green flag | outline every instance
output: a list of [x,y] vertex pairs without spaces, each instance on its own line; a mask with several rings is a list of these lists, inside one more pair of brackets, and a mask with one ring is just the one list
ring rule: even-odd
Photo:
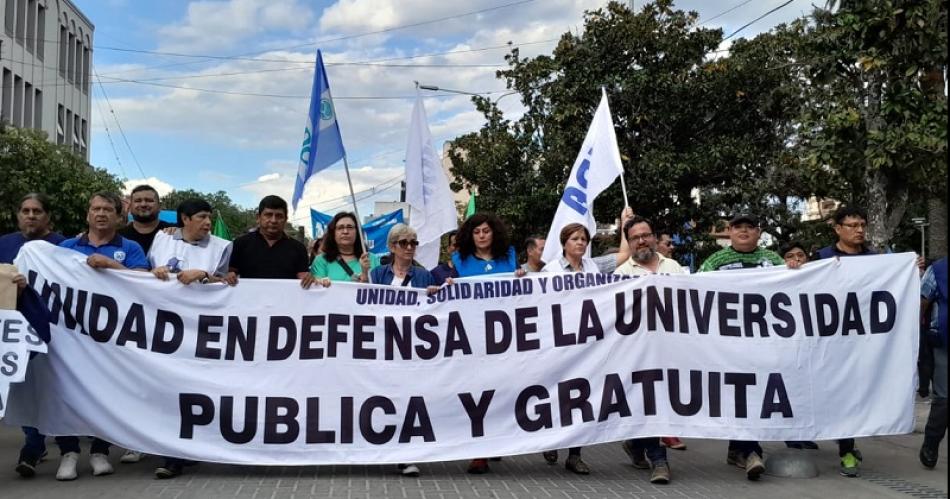
[[466,210],[465,215],[466,219],[470,217],[475,214],[476,210],[476,194],[471,194]]
[[220,213],[218,213],[214,222],[212,230],[212,234],[216,236],[230,241],[232,239],[228,228],[221,216]]

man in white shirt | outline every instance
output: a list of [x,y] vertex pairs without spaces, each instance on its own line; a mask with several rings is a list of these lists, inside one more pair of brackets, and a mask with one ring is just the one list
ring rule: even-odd
[[177,212],[181,227],[170,233],[161,232],[157,234],[148,255],[153,274],[160,279],[167,280],[173,275],[183,284],[189,284],[196,281],[203,282],[220,282],[226,278],[232,247],[231,242],[210,234],[212,223],[212,208],[205,200],[191,199],[183,202],[179,205]]

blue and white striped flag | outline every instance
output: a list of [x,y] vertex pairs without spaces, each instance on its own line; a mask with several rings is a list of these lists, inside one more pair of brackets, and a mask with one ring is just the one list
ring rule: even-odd
[[296,178],[292,204],[295,210],[302,196],[306,182],[312,176],[344,158],[345,153],[327,78],[322,59],[322,54],[318,49],[310,105],[304,139],[300,151],[298,172]]

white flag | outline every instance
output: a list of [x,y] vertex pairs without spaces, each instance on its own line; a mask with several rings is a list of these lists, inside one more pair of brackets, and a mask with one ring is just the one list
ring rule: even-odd
[[596,234],[596,225],[593,215],[593,202],[598,195],[613,183],[623,170],[616,138],[608,103],[606,92],[602,90],[602,97],[580,151],[576,159],[550,228],[542,257],[545,262],[553,261],[562,255],[562,247],[559,239],[562,228],[571,223],[579,223],[587,225],[592,237]]
[[410,226],[416,230],[420,244],[416,252],[415,259],[427,268],[432,268],[438,263],[441,235],[457,228],[457,215],[452,192],[447,178],[441,166],[440,158],[434,149],[425,111],[421,97],[417,97],[411,118],[405,163],[406,201],[410,206]]

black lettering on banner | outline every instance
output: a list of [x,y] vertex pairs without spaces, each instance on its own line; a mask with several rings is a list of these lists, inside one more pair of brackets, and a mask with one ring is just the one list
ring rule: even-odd
[[534,307],[520,308],[515,310],[515,323],[516,351],[521,352],[540,349],[540,340],[537,338],[529,338],[529,335],[536,335],[538,331],[536,322],[528,320],[538,318],[538,309]]
[[708,334],[712,315],[711,313],[715,296],[715,292],[708,292],[703,294],[704,300],[701,305],[699,301],[699,291],[694,289],[689,290],[691,308],[696,322],[696,326],[699,334]]
[[[306,315],[301,318],[300,333],[300,359],[305,360],[322,359],[324,354],[323,348],[319,346],[315,346],[314,343],[318,345],[322,340],[323,333],[321,328],[325,323],[325,317],[321,315]],[[293,342],[289,337],[288,341],[291,346]],[[291,354],[287,353],[288,357]]]
[[647,298],[646,302],[647,308],[647,319],[648,329],[652,331],[657,331],[657,317],[662,323],[663,331],[673,331],[674,327],[673,323],[674,317],[673,312],[672,289],[668,287],[663,287],[663,297],[661,300],[658,290],[653,286],[647,287]]
[[783,338],[787,338],[792,337],[795,333],[795,327],[794,318],[790,312],[785,307],[791,306],[791,299],[786,293],[776,293],[771,297],[770,306],[772,314],[775,320],[782,324],[773,323],[772,329],[775,334]]
[[769,335],[767,322],[765,318],[766,312],[766,299],[762,294],[744,294],[743,305],[743,324],[746,337],[754,337],[753,327],[756,326],[761,337],[768,337]]
[[747,386],[756,384],[756,375],[753,373],[730,373],[728,372],[724,374],[724,382],[725,384],[734,386],[735,418],[747,418]]
[[[521,391],[516,399],[515,408],[516,421],[521,429],[528,432],[534,432],[543,429],[550,429],[553,425],[551,410],[551,404],[548,402],[541,402],[549,399],[549,394],[545,387],[538,385],[532,385]],[[528,414],[528,404],[532,398],[536,398],[540,401],[533,406],[534,418],[532,419]]]
[[335,439],[335,432],[331,430],[320,430],[320,401],[319,397],[309,397],[307,400],[307,407],[306,411],[307,415],[306,426],[306,443],[313,444],[334,443]]
[[[85,329],[84,323],[87,297],[89,293],[84,290],[75,290],[66,286],[64,296],[62,302],[62,308],[64,320],[64,326],[69,329],[74,329],[78,325]],[[72,301],[75,300],[75,305]]]
[[[60,325],[60,314],[63,310],[62,303],[60,296],[60,287],[58,283],[53,283],[46,281],[43,285],[40,295],[41,300],[47,307],[50,312],[53,324]],[[72,327],[67,328],[74,329],[76,324],[74,318],[72,322]],[[66,321],[71,320],[67,318],[64,321],[64,327],[68,324]],[[64,318],[69,314],[63,313]],[[82,334],[87,334],[84,330]]]
[[412,396],[409,401],[406,414],[400,434],[399,439],[399,443],[409,443],[413,437],[423,437],[423,442],[431,442],[435,441],[435,437],[430,417],[423,397],[419,396]]
[[409,315],[401,317],[401,328],[396,318],[388,315],[384,318],[384,356],[385,360],[394,360],[397,348],[402,360],[410,359],[412,355],[412,319]]
[[717,372],[708,372],[709,402],[709,409],[708,413],[710,417],[721,417],[721,373]]
[[814,297],[816,312],[817,327],[819,336],[832,336],[838,331],[839,321],[839,313],[837,301],[833,295],[825,293],[816,293]]
[[[300,428],[296,418],[299,413],[299,405],[295,399],[287,397],[265,397],[264,434],[263,444],[286,444],[294,442],[298,437]],[[285,427],[285,431],[278,431],[281,426]]]
[[484,420],[493,397],[495,390],[485,390],[480,396],[478,402],[475,402],[474,398],[471,393],[460,393],[458,396],[470,420],[472,437],[480,437],[484,436]]
[[677,295],[676,304],[676,310],[678,317],[679,328],[678,332],[685,334],[689,333],[688,313],[688,309],[687,305],[688,301],[687,296],[687,290],[681,288],[676,290]]
[[803,294],[799,294],[799,301],[803,319],[803,324],[806,336],[810,337],[814,335],[812,320],[812,317],[809,299],[807,294],[801,293]]
[[142,305],[138,303],[133,303],[130,307],[122,326],[116,339],[116,346],[123,346],[130,341],[135,343],[136,347],[140,349],[147,349],[147,341],[145,329],[145,323],[144,310]]
[[376,358],[376,350],[370,346],[366,346],[367,343],[372,344],[376,335],[371,329],[376,323],[376,317],[367,315],[357,315],[353,317],[353,324],[354,328],[353,333],[353,358],[361,360],[372,360]]
[[[159,309],[156,313],[156,321],[152,339],[151,351],[156,353],[169,354],[173,353],[178,350],[183,340],[184,334],[184,326],[182,318],[178,315],[169,311]],[[169,325],[171,328],[171,338],[165,339],[165,332]]]
[[243,327],[239,317],[228,317],[227,341],[224,360],[235,360],[238,348],[239,347],[241,354],[241,359],[245,361],[253,361],[256,341],[257,323],[257,317],[247,317],[247,327]]
[[221,316],[213,316],[199,315],[197,333],[197,342],[195,354],[195,358],[220,359],[221,355],[221,349],[210,346],[219,342],[221,333],[218,331],[213,331],[212,328],[221,327],[225,319]]
[[[781,413],[783,418],[793,418],[793,413],[783,379],[780,373],[770,373],[767,382],[761,413],[760,415],[761,419],[769,419],[772,413]],[[778,400],[775,399],[777,395]]]
[[552,328],[555,347],[559,347],[568,346],[576,344],[576,335],[572,333],[564,333],[563,320],[560,304],[553,304],[551,307]]
[[18,363],[17,365],[18,356],[16,352],[8,351],[0,358],[0,375],[11,377],[17,373],[18,369]]
[[340,326],[346,326],[350,325],[351,316],[344,314],[329,314],[327,319],[328,323],[327,342],[327,358],[337,358],[337,345],[343,343],[344,345],[347,341],[348,335],[346,331],[341,329]]
[[191,393],[179,393],[180,429],[179,436],[183,439],[194,439],[194,426],[204,426],[208,425],[213,421],[215,412],[214,403],[211,398],[203,394]]
[[[629,310],[626,306],[625,293],[622,292],[615,295],[616,314],[615,328],[618,333],[622,335],[629,335],[635,333],[640,328],[641,318],[642,289],[634,289],[632,292],[632,302]],[[626,321],[627,310],[631,311],[631,317],[630,322]]]
[[429,328],[438,326],[438,320],[432,315],[422,315],[417,318],[415,322],[415,329],[416,335],[420,341],[424,342],[428,346],[422,345],[415,345],[415,351],[419,358],[423,360],[430,360],[434,358],[438,355],[440,347],[440,338],[437,332]]
[[[93,293],[90,302],[90,311],[88,328],[89,334],[95,341],[103,343],[110,341],[116,329],[118,320],[118,306],[116,301],[109,296]],[[104,314],[105,319],[105,323],[100,327],[101,318]]]
[[473,353],[466,333],[464,328],[464,324],[458,311],[451,311],[448,316],[445,345],[444,358],[452,357],[455,351],[460,350],[463,355],[469,355]]
[[[870,325],[871,334],[888,333],[892,331],[896,322],[897,308],[896,301],[893,295],[887,291],[874,291],[871,295],[871,304],[870,308],[871,312]],[[881,309],[882,305],[885,309],[883,318]]]
[[618,374],[614,373],[610,373],[605,378],[605,382],[603,390],[598,419],[599,423],[608,420],[611,414],[616,413],[622,418],[631,416],[631,411],[628,404],[622,380]]
[[635,384],[640,383],[642,385],[644,416],[650,416],[656,415],[657,411],[656,406],[655,382],[663,380],[663,371],[660,369],[652,369],[632,372],[632,382]]
[[731,321],[736,320],[738,316],[738,310],[730,306],[739,304],[739,293],[719,292],[718,309],[719,329],[720,335],[737,337],[741,336],[741,329],[731,324]]
[[[488,355],[504,353],[510,346],[512,339],[512,325],[510,319],[505,311],[497,310],[486,310],[484,314],[485,316],[485,332],[486,352]],[[500,326],[500,339],[496,334],[497,329],[496,324]]]
[[580,318],[580,324],[577,337],[579,344],[585,344],[590,337],[598,341],[604,339],[604,331],[593,300],[586,299],[582,303]]
[[381,445],[387,443],[394,437],[396,430],[396,425],[385,425],[381,431],[376,431],[372,423],[373,411],[380,408],[385,415],[392,415],[396,413],[395,406],[391,400],[382,396],[371,396],[362,405],[360,410],[359,423],[360,431],[364,439],[369,443],[376,445]]
[[340,443],[353,443],[354,431],[354,401],[353,397],[347,396],[341,398],[341,420]]
[[[558,383],[558,401],[560,416],[560,423],[561,427],[573,425],[573,410],[578,409],[581,411],[581,416],[582,422],[594,421],[593,408],[589,401],[591,392],[589,381],[584,378],[572,378]],[[578,393],[574,396],[574,392]]]
[[699,413],[702,407],[702,371],[694,370],[689,370],[689,402],[683,404],[680,392],[679,369],[669,369],[667,373],[668,377],[669,396],[672,408],[679,416],[691,416]]
[[846,297],[844,307],[842,324],[841,325],[842,335],[848,335],[852,330],[857,334],[862,335],[866,334],[866,332],[860,312],[860,306],[857,294],[853,292],[849,292]]
[[257,431],[258,411],[258,397],[254,396],[245,397],[243,427],[240,431],[235,428],[234,413],[234,406],[235,402],[233,396],[221,396],[220,421],[220,430],[223,437],[226,441],[236,444],[245,444],[251,441],[254,437]]

